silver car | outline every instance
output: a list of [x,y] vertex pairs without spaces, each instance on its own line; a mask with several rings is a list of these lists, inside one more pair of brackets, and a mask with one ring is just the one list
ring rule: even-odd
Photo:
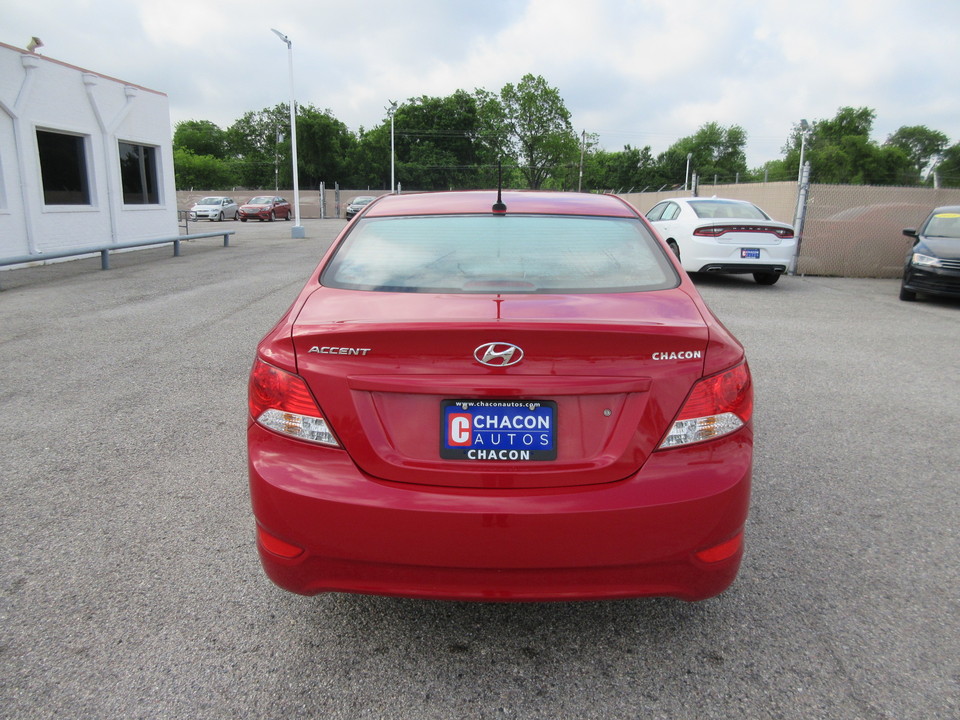
[[239,206],[232,198],[219,196],[210,196],[200,200],[192,206],[190,212],[192,220],[206,219],[213,221],[222,221],[226,219],[238,220]]

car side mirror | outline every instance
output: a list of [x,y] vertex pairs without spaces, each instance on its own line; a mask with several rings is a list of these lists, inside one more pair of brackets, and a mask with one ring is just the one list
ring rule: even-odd
[[907,228],[902,231],[903,235],[917,239],[918,239],[918,234],[916,228]]

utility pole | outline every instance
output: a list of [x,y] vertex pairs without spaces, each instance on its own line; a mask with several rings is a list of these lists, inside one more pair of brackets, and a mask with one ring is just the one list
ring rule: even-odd
[[585,128],[582,132],[581,150],[579,170],[578,192],[582,192],[583,165],[584,163],[585,141]]
[[393,194],[396,192],[395,174],[395,144],[394,123],[394,119],[398,104],[396,101],[389,101],[390,105],[386,109],[390,117],[391,127],[391,174],[390,193]]

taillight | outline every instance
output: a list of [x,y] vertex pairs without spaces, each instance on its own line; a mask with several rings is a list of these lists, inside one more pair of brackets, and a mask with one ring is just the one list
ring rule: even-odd
[[303,378],[268,364],[258,358],[255,362],[251,372],[248,393],[248,403],[251,416],[261,425],[269,429],[292,437],[335,447],[339,446]]
[[728,232],[745,233],[768,233],[776,235],[779,239],[786,239],[794,237],[794,232],[792,228],[784,228],[750,225],[710,225],[696,228],[692,235],[706,237],[718,237]]
[[725,228],[714,226],[707,226],[694,229],[693,235],[697,236],[712,237],[716,237],[722,235],[726,230]]
[[748,367],[745,362],[728,370],[698,381],[694,386],[674,422],[669,432],[660,445],[660,449],[680,446],[714,439],[736,431],[748,423],[752,415],[753,403],[752,383]]

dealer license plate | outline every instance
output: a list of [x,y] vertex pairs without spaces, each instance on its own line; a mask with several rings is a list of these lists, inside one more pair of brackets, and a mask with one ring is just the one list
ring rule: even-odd
[[741,259],[760,259],[760,248],[741,248]]
[[443,400],[441,407],[441,432],[440,457],[446,459],[473,461],[532,461],[555,460],[557,456],[557,408],[555,402],[542,400]]

